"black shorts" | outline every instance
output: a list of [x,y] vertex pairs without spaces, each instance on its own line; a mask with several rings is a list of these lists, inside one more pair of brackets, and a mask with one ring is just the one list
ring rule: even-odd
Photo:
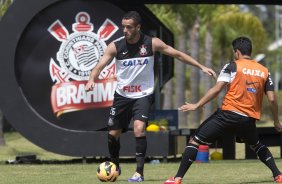
[[114,97],[114,101],[110,111],[110,114],[108,124],[108,130],[115,130],[122,129],[124,133],[126,130],[127,132],[131,120],[140,120],[146,123],[146,125],[148,121],[150,108],[153,101],[153,95],[149,95],[141,98],[135,99],[127,98],[122,96],[115,92]]
[[244,142],[250,145],[254,145],[257,144],[258,140],[258,136],[255,121],[256,123],[256,119],[240,115],[231,111],[224,111],[220,109],[218,109],[215,113],[211,115],[208,119],[204,121],[196,131],[193,137],[195,142],[199,143],[200,144],[206,144],[208,145],[214,143],[219,137],[225,135],[223,134],[228,134],[235,135],[236,139],[240,139],[241,142]]

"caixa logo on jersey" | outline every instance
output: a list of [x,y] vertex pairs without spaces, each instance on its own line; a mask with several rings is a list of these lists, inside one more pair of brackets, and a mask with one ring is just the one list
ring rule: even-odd
[[87,92],[85,90],[85,85],[88,79],[92,69],[96,66],[100,59],[104,55],[104,51],[106,47],[106,43],[119,28],[114,22],[107,18],[95,33],[95,29],[87,12],[78,12],[74,19],[75,21],[72,25],[72,32],[70,33],[61,21],[57,20],[52,23],[48,29],[48,31],[55,39],[61,43],[60,47],[56,55],[56,59],[52,58],[50,60],[49,71],[53,82],[55,83],[52,88],[51,97],[52,108],[54,113],[58,116],[64,113],[96,107],[98,108],[111,106],[113,99],[113,95],[116,84],[115,73],[115,62],[114,60],[109,64],[105,68],[101,73],[93,91]]

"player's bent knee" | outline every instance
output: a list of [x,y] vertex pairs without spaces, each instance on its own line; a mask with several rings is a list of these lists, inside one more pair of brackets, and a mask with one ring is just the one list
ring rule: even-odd
[[116,138],[120,137],[122,130],[109,130],[108,134]]
[[146,135],[145,132],[146,131],[138,131],[134,130],[134,133],[135,137],[142,137]]
[[195,145],[199,146],[201,144],[197,142],[193,139],[195,138],[190,138],[189,143]]

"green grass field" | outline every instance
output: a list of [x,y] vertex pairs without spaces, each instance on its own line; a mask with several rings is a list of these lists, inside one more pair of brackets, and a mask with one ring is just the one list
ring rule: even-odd
[[[93,184],[100,183],[96,177],[95,172],[98,164],[60,164],[56,165],[45,164],[41,165],[0,165],[0,183],[3,184],[68,184]],[[273,183],[270,171],[262,164],[255,160],[242,160],[238,161],[215,161],[208,163],[194,163],[184,179],[184,184],[204,184],[208,183],[213,184],[263,183]],[[165,164],[158,164],[154,165],[148,164],[145,165],[145,180],[144,184],[161,184],[168,176],[173,175],[178,167],[178,163],[169,163]],[[135,168],[135,164],[122,164],[122,174],[116,183],[121,184],[128,183],[127,179],[133,172]],[[277,160],[279,166],[282,168],[282,164],[281,160]]]
[[[100,183],[96,177],[96,170],[99,164],[94,162],[93,163],[57,164],[17,164],[13,165],[9,164],[5,164],[5,160],[14,159],[16,155],[36,154],[38,159],[43,160],[70,160],[78,158],[63,156],[48,152],[31,143],[17,133],[10,133],[5,134],[6,142],[6,146],[0,148],[0,184],[83,184],[95,184]],[[273,183],[271,173],[262,163],[257,160],[249,160],[240,159],[236,160],[211,161],[208,163],[194,163],[184,179],[184,184],[236,184]],[[145,168],[145,180],[144,184],[162,184],[165,179],[172,175],[174,175],[179,166],[179,162],[170,162],[166,163],[154,164],[146,163]],[[127,180],[133,173],[135,169],[135,163],[121,163],[122,170],[122,174],[116,183],[119,184],[128,183]],[[282,169],[282,159],[276,159],[278,167]]]

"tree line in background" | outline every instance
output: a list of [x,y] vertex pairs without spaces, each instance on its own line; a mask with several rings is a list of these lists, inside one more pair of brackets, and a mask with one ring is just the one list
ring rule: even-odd
[[[253,42],[253,57],[260,53],[264,53],[268,55],[266,63],[271,72],[277,67],[274,59],[276,54],[281,54],[281,51],[277,51],[269,52],[267,49],[268,45],[275,40],[275,35],[274,31],[275,23],[275,16],[274,5],[265,6],[263,5],[225,5],[203,4],[169,4],[159,5],[147,5],[150,10],[173,32],[175,37],[175,47],[184,52],[188,53],[193,57],[206,66],[213,68],[219,74],[222,67],[233,59],[233,54],[231,45],[231,41],[236,37],[241,36],[248,36]],[[162,91],[164,95],[164,100],[163,109],[175,109],[180,106],[186,101],[191,102],[196,102],[216,81],[207,76],[205,76],[197,69],[179,62],[175,62],[175,77],[167,83]],[[192,127],[198,127],[201,121],[211,114],[221,103],[224,95],[223,91],[219,96],[217,102],[209,102],[202,110],[186,113],[179,112],[179,126],[183,128]],[[265,117],[268,119],[270,114],[266,102],[263,111]]]

